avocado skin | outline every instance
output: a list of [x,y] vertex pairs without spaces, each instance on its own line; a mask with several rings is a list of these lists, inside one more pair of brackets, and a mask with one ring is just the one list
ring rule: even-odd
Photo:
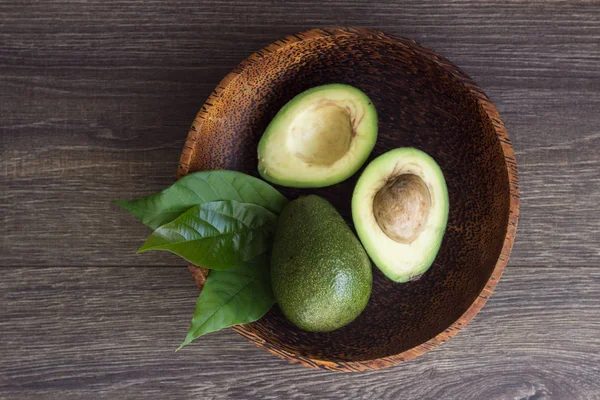
[[288,320],[301,329],[313,332],[327,332],[343,327],[356,318],[365,308],[370,296],[372,284],[372,274],[370,261],[360,242],[346,224],[343,218],[327,200],[313,194],[290,202],[283,210],[279,219],[271,261],[271,277],[274,294],[281,310]]

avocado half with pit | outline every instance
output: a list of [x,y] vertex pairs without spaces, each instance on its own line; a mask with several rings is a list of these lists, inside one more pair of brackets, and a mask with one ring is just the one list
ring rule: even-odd
[[341,84],[329,84],[310,89],[296,96],[279,111],[267,128],[261,139],[258,147],[259,173],[267,181],[284,186],[295,187],[322,187],[339,183],[352,175],[363,165],[373,148],[376,141],[378,128],[376,111],[372,101],[360,90],[352,86]]
[[433,158],[421,151],[413,148],[400,148],[388,152],[374,159],[365,169],[358,181],[353,194],[352,203],[353,220],[359,237],[368,254],[380,270],[390,279],[397,282],[405,282],[420,277],[432,264],[439,250],[447,224],[449,205],[448,193],[443,173]]

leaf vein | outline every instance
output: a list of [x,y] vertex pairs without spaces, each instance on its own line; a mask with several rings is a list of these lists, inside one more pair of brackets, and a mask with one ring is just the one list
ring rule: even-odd
[[211,318],[219,311],[225,306],[231,302],[235,297],[251,283],[257,279],[257,275],[255,275],[250,279],[241,287],[224,302],[215,309],[204,321],[199,327],[194,330],[193,334],[197,337],[201,335],[200,331],[202,327],[204,327]]

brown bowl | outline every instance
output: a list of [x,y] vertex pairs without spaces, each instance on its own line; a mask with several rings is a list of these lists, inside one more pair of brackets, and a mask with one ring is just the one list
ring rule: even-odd
[[[292,326],[276,306],[258,322],[233,328],[260,347],[283,358],[311,367],[340,371],[373,370],[404,362],[425,353],[453,336],[471,320],[490,296],[507,263],[516,232],[519,209],[519,194],[516,161],[508,135],[496,109],[479,87],[462,71],[446,59],[413,41],[372,30],[343,28],[312,30],[277,41],[247,58],[220,83],[202,107],[191,127],[180,161],[179,176],[198,170],[233,169],[257,176],[257,144],[267,125],[285,103],[304,90],[327,83],[346,83],[360,88],[374,101],[379,117],[379,137],[371,158],[397,147],[412,146],[425,151],[439,163],[447,180],[450,202],[448,226],[441,249],[432,267],[419,280],[403,284],[395,283],[385,277],[375,267],[372,296],[366,310],[350,325],[331,333],[309,333]],[[311,190],[279,188],[290,199],[304,193],[316,193],[330,200],[350,223],[351,195],[357,178],[357,174],[344,182],[327,188]],[[202,285],[206,271],[192,267],[198,283]]]

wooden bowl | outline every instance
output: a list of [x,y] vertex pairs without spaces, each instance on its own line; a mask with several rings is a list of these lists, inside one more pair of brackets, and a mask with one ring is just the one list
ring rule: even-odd
[[[425,151],[439,163],[447,180],[450,202],[448,226],[441,249],[432,267],[417,281],[399,284],[385,278],[375,267],[372,296],[365,311],[350,325],[331,333],[309,333],[292,326],[276,306],[258,322],[234,327],[236,331],[260,347],[283,358],[311,367],[340,371],[374,370],[404,362],[425,353],[453,336],[471,320],[490,296],[507,263],[516,232],[519,209],[517,170],[513,149],[497,110],[478,86],[462,71],[446,59],[413,41],[372,30],[339,28],[312,30],[277,41],[247,58],[220,83],[202,107],[191,127],[179,165],[179,176],[198,170],[233,169],[257,176],[257,144],[264,130],[281,107],[300,92],[315,86],[331,83],[343,83],[359,87],[374,101],[379,117],[379,137],[371,159],[393,148],[411,146]],[[360,172],[345,182],[326,188],[311,190],[279,188],[290,200],[303,193],[315,193],[330,200],[350,223],[351,194]],[[191,267],[201,287],[206,271]]]

